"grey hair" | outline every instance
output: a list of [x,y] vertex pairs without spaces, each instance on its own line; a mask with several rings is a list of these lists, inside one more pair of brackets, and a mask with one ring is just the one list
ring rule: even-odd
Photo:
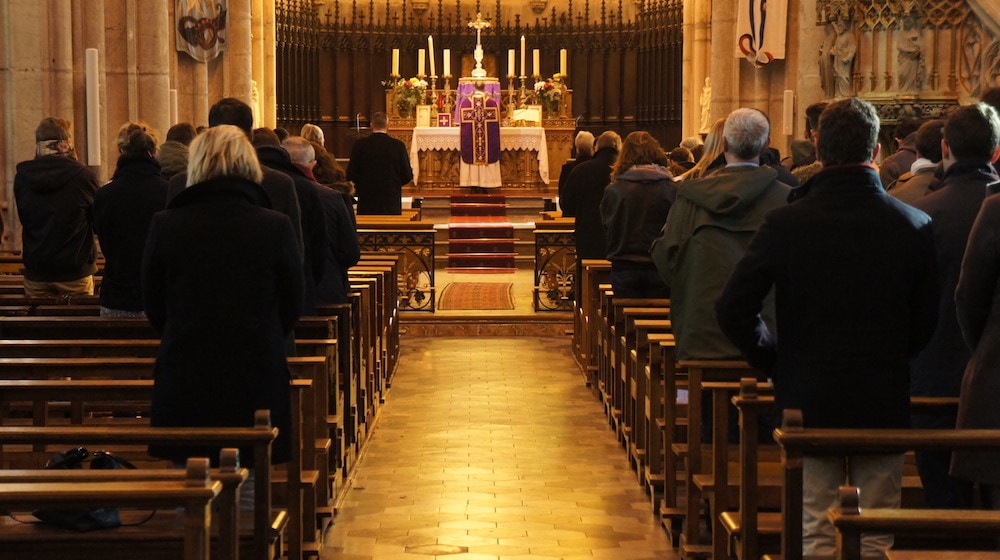
[[283,141],[282,145],[289,154],[292,163],[300,165],[308,165],[316,160],[315,153],[315,149],[310,141],[301,136],[290,136]]
[[724,127],[724,135],[728,145],[727,151],[741,159],[748,160],[759,156],[761,152],[766,145],[770,134],[770,127],[767,117],[759,110],[747,108],[739,108],[730,113],[726,120]]
[[610,148],[614,148],[615,150],[620,152],[622,147],[622,140],[619,134],[613,131],[606,131],[597,138],[596,145],[596,149]]
[[679,146],[687,149],[692,150],[700,146],[704,146],[704,141],[698,136],[691,136],[686,138],[680,142]]
[[588,154],[592,154],[594,151],[595,137],[590,131],[581,131],[576,135],[574,144],[578,155],[582,153]]

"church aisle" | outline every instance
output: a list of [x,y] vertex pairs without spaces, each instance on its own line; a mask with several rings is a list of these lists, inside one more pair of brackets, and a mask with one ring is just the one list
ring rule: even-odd
[[403,338],[398,370],[375,431],[325,543],[322,560],[392,560],[440,558],[459,560],[552,560],[677,558],[634,477],[597,401],[587,390],[569,352],[569,338]]

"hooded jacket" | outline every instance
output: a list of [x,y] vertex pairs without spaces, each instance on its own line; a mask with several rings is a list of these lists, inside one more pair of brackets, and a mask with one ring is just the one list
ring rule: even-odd
[[639,267],[652,266],[649,250],[662,228],[678,190],[666,168],[650,164],[633,166],[617,176],[605,190],[600,206],[601,219],[606,237],[606,258],[620,265],[626,263]]
[[[652,254],[661,276],[671,289],[671,317],[679,359],[740,359],[741,352],[722,332],[715,317],[714,306],[732,271],[767,212],[786,203],[789,186],[777,180],[777,172],[768,166],[737,166],[723,168],[706,177],[682,183],[663,230],[663,236],[656,241]],[[770,320],[773,316],[773,301],[770,297],[765,308],[765,316]]]
[[92,222],[92,209],[98,185],[97,177],[85,166],[75,159],[58,155],[48,155],[18,163],[14,183],[14,192],[18,215],[23,227],[23,256],[26,279],[41,282],[62,282],[80,279],[96,273],[96,252]]

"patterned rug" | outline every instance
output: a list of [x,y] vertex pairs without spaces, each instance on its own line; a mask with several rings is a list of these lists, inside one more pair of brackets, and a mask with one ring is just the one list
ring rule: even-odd
[[513,297],[513,283],[473,282],[453,282],[446,285],[442,291],[438,303],[438,309],[443,310],[511,310],[515,309]]

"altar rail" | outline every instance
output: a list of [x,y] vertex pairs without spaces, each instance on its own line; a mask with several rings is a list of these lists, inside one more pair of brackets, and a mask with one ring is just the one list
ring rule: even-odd
[[572,218],[544,219],[536,223],[534,234],[535,246],[534,283],[534,311],[539,312],[571,312],[573,308],[575,279],[576,275],[576,256],[574,226]]
[[388,217],[386,223],[380,223],[373,216],[359,218],[358,235],[361,252],[371,252],[394,253],[400,255],[397,283],[400,294],[400,310],[435,312],[434,259],[434,234],[433,225],[427,222],[394,220]]

